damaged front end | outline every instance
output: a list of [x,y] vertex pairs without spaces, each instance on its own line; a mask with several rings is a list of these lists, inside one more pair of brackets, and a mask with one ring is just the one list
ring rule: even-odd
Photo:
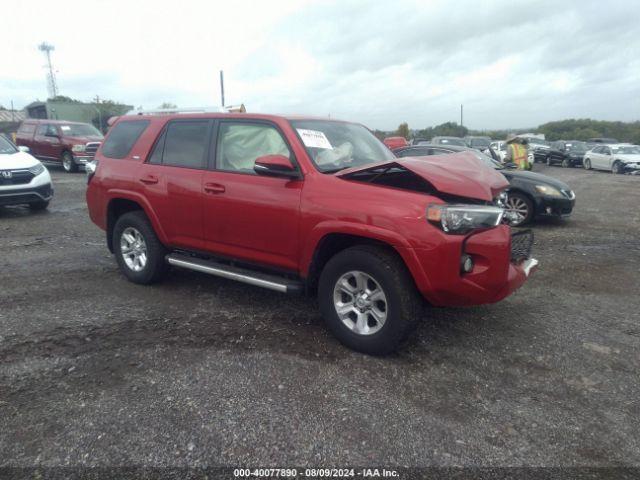
[[521,286],[539,263],[531,257],[533,234],[530,230],[513,232],[509,226],[509,213],[505,208],[508,182],[502,174],[486,166],[470,153],[416,158],[407,158],[340,171],[336,175],[344,179],[421,193],[437,198],[441,201],[426,201],[426,221],[445,234],[425,243],[426,247],[417,246],[414,250],[425,276],[429,278],[429,287],[421,290],[430,303],[441,306],[474,305],[499,301]]

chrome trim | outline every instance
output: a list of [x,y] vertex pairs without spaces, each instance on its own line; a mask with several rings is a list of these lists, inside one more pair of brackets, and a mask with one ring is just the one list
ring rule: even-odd
[[286,285],[238,273],[232,272],[222,269],[208,266],[197,263],[180,260],[169,255],[165,258],[169,264],[197,271],[248,284],[265,288],[283,293],[287,293],[287,287]]
[[528,277],[532,271],[536,269],[539,264],[538,260],[534,258],[530,258],[522,263],[521,265],[523,269],[526,276]]

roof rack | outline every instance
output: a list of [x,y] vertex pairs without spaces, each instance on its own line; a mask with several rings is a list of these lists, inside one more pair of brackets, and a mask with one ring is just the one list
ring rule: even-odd
[[135,109],[128,112],[124,115],[146,115],[179,114],[206,113],[246,113],[246,109],[243,103],[239,105],[231,105],[222,107],[218,106],[183,108],[169,108],[147,109]]

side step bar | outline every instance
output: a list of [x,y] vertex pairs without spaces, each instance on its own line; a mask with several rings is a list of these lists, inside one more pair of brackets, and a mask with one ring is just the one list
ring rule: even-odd
[[281,277],[221,263],[189,256],[177,253],[173,253],[166,256],[166,261],[171,265],[196,271],[265,288],[283,293],[301,293],[305,290],[302,282]]

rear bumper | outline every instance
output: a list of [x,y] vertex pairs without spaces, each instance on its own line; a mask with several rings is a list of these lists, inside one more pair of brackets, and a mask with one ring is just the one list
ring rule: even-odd
[[[533,271],[537,268],[538,262],[534,259],[528,258],[512,260],[511,245],[511,232],[509,226],[503,225],[498,227],[463,238],[449,236],[450,241],[431,249],[413,249],[413,254],[418,266],[410,267],[419,290],[429,303],[436,306],[471,306],[498,302],[506,297],[522,286]],[[460,259],[463,254],[470,255],[475,263],[470,273],[460,273]]]

